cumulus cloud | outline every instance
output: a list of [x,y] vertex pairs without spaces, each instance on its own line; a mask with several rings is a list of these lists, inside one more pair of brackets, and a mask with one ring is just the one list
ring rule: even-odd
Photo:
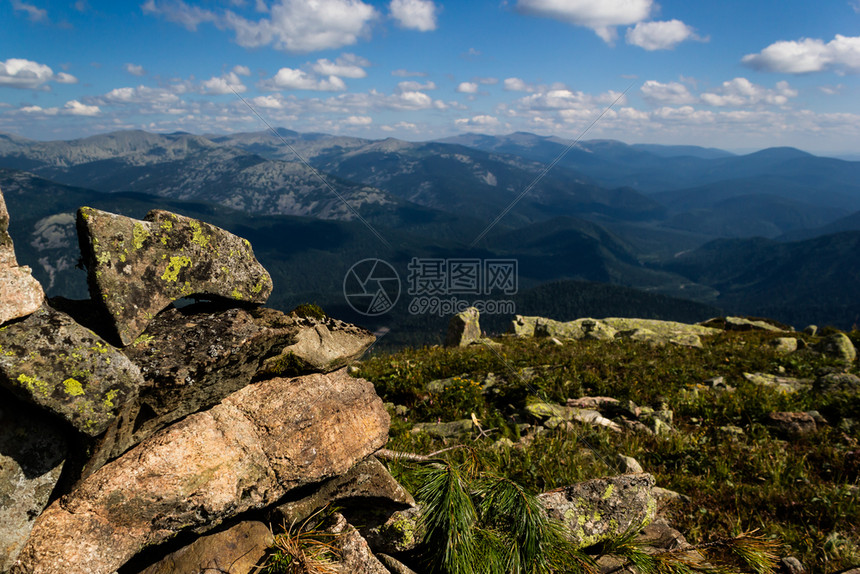
[[0,61],[0,86],[24,89],[36,89],[51,81],[69,84],[78,82],[77,78],[66,73],[55,74],[49,66],[25,59],[10,58],[4,62]]
[[649,80],[644,83],[641,89],[644,98],[649,102],[653,104],[664,104],[679,105],[695,103],[697,99],[684,84],[676,82],[662,83],[653,80]]
[[397,92],[416,91],[434,90],[438,88],[435,83],[431,81],[428,81],[422,84],[422,83],[415,81],[402,81],[397,84]]
[[92,99],[91,104],[98,105],[136,105],[139,112],[148,110],[153,112],[164,111],[182,103],[181,98],[171,90],[164,88],[153,88],[141,85],[137,87],[128,87],[116,88],[101,96]]
[[[201,85],[201,93],[214,95],[227,94],[236,92],[239,93],[245,92],[247,88],[242,82],[234,67],[234,71],[224,74],[219,77],[213,77],[205,81]],[[244,72],[243,67],[238,67],[240,72]]]
[[741,59],[744,64],[756,70],[795,74],[800,74],[832,70],[838,73],[860,73],[860,37],[848,37],[837,34],[831,42],[825,43],[819,39],[805,38],[798,41],[781,41],[773,43],[757,54],[748,54]]
[[126,63],[124,66],[125,71],[132,75],[140,77],[146,74],[146,72],[143,66],[130,63]]
[[430,0],[392,0],[389,7],[391,16],[398,24],[402,28],[418,30],[423,32],[435,30],[437,26],[437,6]]
[[350,78],[363,78],[367,76],[366,67],[371,66],[369,61],[353,54],[343,54],[333,62],[327,59],[319,59],[312,67],[313,71],[320,75],[327,76],[336,76]]
[[86,105],[76,100],[71,100],[66,103],[64,107],[64,113],[71,115],[92,117],[99,115],[100,111],[101,111],[99,107],[94,105]]
[[257,47],[271,45],[280,50],[298,53],[337,48],[357,43],[359,39],[370,35],[370,22],[379,16],[374,7],[359,0],[318,0],[312,3],[301,0],[281,0],[270,8],[268,18],[252,21],[229,11],[219,21],[219,26],[233,30],[236,35],[236,42],[243,47]]
[[514,91],[531,92],[536,91],[534,87],[528,84],[521,79],[514,77],[506,78],[503,83],[504,89],[508,91]]
[[649,18],[653,5],[653,0],[518,0],[517,7],[523,13],[537,16],[550,18],[591,29],[602,39],[610,44],[616,37],[615,27],[622,25],[631,25]]
[[369,116],[348,116],[344,121],[345,124],[353,126],[367,126],[373,123],[373,119]]
[[342,79],[336,76],[329,76],[326,78],[320,78],[299,69],[287,68],[282,68],[270,79],[260,84],[263,89],[280,90],[280,89],[291,90],[334,91],[342,91],[346,89],[346,86]]
[[616,101],[620,104],[626,103],[626,97],[615,91],[610,91],[596,96],[579,91],[572,91],[568,89],[551,89],[546,91],[540,92],[522,98],[518,101],[519,107],[535,110],[573,110],[582,109],[589,110],[599,106],[603,106]]
[[690,39],[700,39],[692,28],[679,20],[675,19],[666,21],[638,22],[634,28],[628,28],[626,35],[627,44],[635,45],[649,51],[673,49],[677,44]]
[[499,126],[501,122],[496,117],[488,115],[477,115],[470,118],[461,118],[455,120],[455,125],[463,127],[492,127]]
[[774,89],[768,89],[751,82],[745,78],[739,77],[723,83],[720,89],[702,94],[701,101],[711,106],[726,107],[724,106],[741,107],[763,104],[782,106],[786,105],[790,99],[797,96],[798,92],[790,87],[789,82],[782,81],[777,83]]
[[209,22],[213,23],[218,21],[218,16],[213,12],[194,6],[190,6],[181,0],[148,0],[140,7],[144,13],[162,16],[167,20],[181,25],[190,31],[195,31],[198,25],[205,22]]
[[473,82],[461,82],[455,90],[459,93],[475,94],[478,93],[479,87],[477,83]]
[[26,13],[28,19],[34,22],[47,21],[47,11],[39,8],[31,4],[26,3],[19,0],[12,0],[12,5],[14,10]]

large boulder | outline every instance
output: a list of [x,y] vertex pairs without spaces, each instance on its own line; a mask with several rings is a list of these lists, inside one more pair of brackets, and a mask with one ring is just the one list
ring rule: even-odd
[[386,443],[389,417],[369,381],[352,378],[342,370],[327,375],[315,374],[293,379],[273,379],[246,386],[209,410],[189,416],[154,435],[91,475],[69,494],[51,504],[37,520],[30,537],[11,572],[15,574],[110,574],[146,547],[157,545],[184,531],[202,533],[247,510],[269,506],[293,489],[341,474]]
[[579,339],[612,340],[616,334],[616,330],[603,321],[589,318],[584,318],[566,322],[561,322],[539,317],[535,323],[534,337],[553,337],[559,339]]
[[5,572],[14,562],[30,533],[36,518],[47,505],[51,494],[60,477],[68,447],[62,427],[40,415],[36,408],[20,401],[2,391],[0,395],[0,572]]
[[88,269],[88,281],[92,298],[102,304],[112,320],[116,333],[123,345],[132,343],[156,315],[174,300],[195,295],[214,296],[245,303],[265,303],[272,290],[271,277],[255,258],[249,242],[215,226],[187,217],[160,210],[152,210],[143,221],[82,206],[78,211],[77,226],[83,260]]
[[638,530],[650,523],[656,515],[657,503],[651,491],[655,480],[649,473],[623,475],[587,481],[540,494],[539,498],[548,511],[550,517],[562,521],[570,531],[573,544],[577,547],[585,547]]
[[628,318],[607,318],[602,320],[618,333],[617,337],[628,337],[660,345],[669,343],[681,346],[696,347],[702,347],[701,336],[716,335],[719,330],[699,325],[694,325],[670,321]]
[[846,363],[853,363],[856,358],[856,350],[850,338],[843,333],[833,333],[823,338],[814,348],[823,354]]
[[128,358],[93,332],[78,324],[65,314],[44,305],[24,320],[0,328],[0,384],[24,400],[35,404],[66,420],[82,434],[93,437],[104,433],[115,420],[127,403],[136,397],[142,380],[139,370]]
[[44,292],[39,282],[32,276],[30,267],[24,266],[19,266],[15,255],[13,242],[8,232],[9,216],[3,196],[0,191],[0,324],[12,319],[26,316],[36,311],[41,305],[44,300]]
[[470,307],[465,310],[453,316],[449,321],[445,344],[446,347],[464,347],[480,340],[481,336],[481,331],[479,323],[479,310],[474,307]]

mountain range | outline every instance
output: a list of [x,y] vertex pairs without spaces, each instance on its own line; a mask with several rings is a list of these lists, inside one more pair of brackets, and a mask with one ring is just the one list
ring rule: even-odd
[[[518,261],[520,295],[553,283],[556,296],[521,299],[542,306],[525,314],[560,314],[565,298],[577,301],[592,283],[637,289],[643,315],[659,307],[653,297],[668,296],[698,301],[701,316],[723,312],[765,315],[790,323],[815,322],[847,327],[860,320],[860,303],[851,302],[858,267],[851,248],[860,236],[860,163],[821,157],[790,148],[774,148],[746,155],[693,146],[630,145],[615,141],[595,140],[571,144],[557,138],[518,133],[505,136],[464,135],[430,143],[365,139],[283,130],[225,135],[161,134],[129,130],[68,141],[38,142],[0,133],[0,187],[7,199],[20,260],[30,265],[51,294],[85,295],[84,274],[76,269],[73,211],[82,204],[139,217],[156,206],[204,219],[248,238],[276,281],[275,306],[284,307],[313,300],[361,322],[343,300],[343,276],[352,263],[374,256],[391,263],[403,279],[413,258],[504,258]],[[599,316],[608,299],[591,297],[595,304],[579,307]],[[399,324],[421,330],[421,321],[402,313]],[[363,321],[376,327],[388,326],[384,317]],[[617,299],[632,300],[629,292],[611,291]]]

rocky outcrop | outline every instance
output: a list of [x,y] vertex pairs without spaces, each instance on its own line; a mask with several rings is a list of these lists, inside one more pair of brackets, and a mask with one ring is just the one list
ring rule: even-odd
[[28,266],[19,266],[15,255],[13,242],[8,232],[9,216],[3,196],[0,191],[0,324],[10,320],[28,315],[36,311],[41,305],[44,300],[44,291],[38,281],[32,277],[31,270]]
[[329,375],[314,374],[296,379],[273,379],[245,387],[211,409],[190,416],[156,434],[86,479],[71,493],[49,506],[37,521],[12,573],[110,574],[144,548],[158,544],[184,531],[204,532],[242,511],[271,505],[291,489],[346,472],[356,462],[383,446],[387,438],[388,416],[370,384],[340,371]]
[[448,329],[445,341],[445,347],[464,347],[481,339],[481,331],[479,323],[479,312],[477,308],[471,307],[455,315],[449,320]]
[[44,305],[39,310],[23,320],[0,329],[0,383],[22,399],[37,405],[64,419],[79,432],[92,437],[102,434],[116,419],[124,405],[136,397],[142,380],[139,370],[120,352],[94,333],[78,324],[67,315]]
[[781,326],[772,321],[762,319],[728,316],[710,319],[701,323],[702,326],[710,327],[732,331],[766,331],[778,333],[793,330],[786,326]]
[[78,211],[77,224],[83,259],[88,269],[88,281],[92,298],[104,306],[123,345],[132,343],[156,315],[174,300],[195,295],[215,296],[238,302],[264,303],[272,291],[272,279],[254,256],[250,243],[222,229],[190,218],[160,210],[152,210],[142,221],[82,206]]
[[682,346],[702,347],[701,337],[715,334],[719,331],[713,328],[699,325],[691,325],[670,321],[663,321],[644,319],[618,318],[593,319],[585,318],[567,322],[562,322],[540,317],[529,317],[516,315],[508,331],[516,336],[528,336],[578,340],[588,339],[601,340],[610,340],[624,338],[659,345],[670,343]]
[[31,531],[35,520],[47,505],[51,494],[60,477],[68,449],[68,445],[62,429],[58,424],[40,417],[37,409],[18,400],[4,392],[0,392],[0,573],[12,566]]
[[584,547],[643,528],[655,518],[657,506],[656,501],[651,492],[655,480],[650,474],[629,474],[606,478],[591,480],[541,494],[539,498],[552,518],[562,521],[570,530],[575,546]]

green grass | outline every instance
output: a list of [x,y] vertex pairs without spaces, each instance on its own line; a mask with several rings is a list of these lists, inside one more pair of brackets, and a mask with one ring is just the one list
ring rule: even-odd
[[[472,448],[447,451],[446,456],[454,464],[475,464],[481,471],[508,478],[536,492],[618,472],[614,460],[618,452],[636,458],[656,479],[658,485],[690,496],[690,503],[675,503],[666,510],[672,523],[694,544],[758,529],[763,536],[782,540],[781,556],[795,555],[812,572],[832,572],[860,564],[860,421],[860,395],[801,392],[787,395],[746,381],[743,372],[760,372],[810,379],[823,370],[838,368],[834,362],[808,350],[781,356],[766,344],[773,334],[727,332],[706,340],[704,349],[652,346],[630,341],[579,341],[557,346],[540,339],[502,339],[503,346],[495,350],[483,347],[463,349],[424,348],[374,356],[361,363],[358,375],[373,382],[382,399],[406,407],[393,417],[388,449],[427,454],[459,442],[410,432],[414,423],[458,420],[475,415],[488,436],[480,436],[475,428],[471,437],[459,440]],[[580,427],[573,433],[558,429],[534,434],[538,422],[524,411],[526,399],[534,396],[555,403],[582,396],[608,396],[657,409],[662,405],[673,411],[675,432],[660,436]],[[811,437],[785,440],[773,433],[763,422],[770,411],[820,411],[830,422]],[[408,463],[391,463],[393,473],[413,493],[421,486],[421,479]],[[735,392],[716,392],[703,382],[720,375]],[[429,381],[457,377],[443,389],[427,390]],[[725,432],[728,425],[743,428],[742,436]],[[814,344],[815,338],[797,335]]]

